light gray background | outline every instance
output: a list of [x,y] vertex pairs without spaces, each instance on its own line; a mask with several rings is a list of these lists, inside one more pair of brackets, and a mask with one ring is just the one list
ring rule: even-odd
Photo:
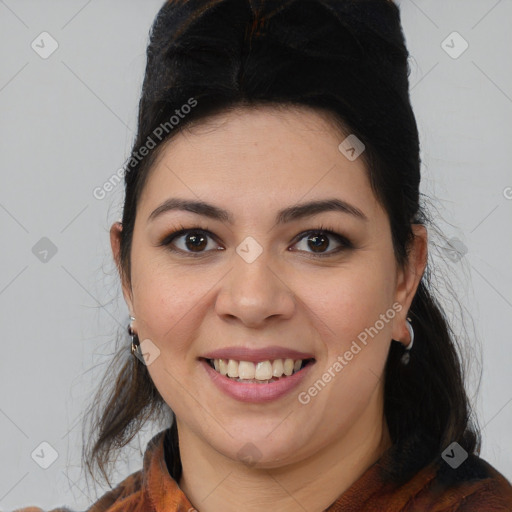
[[[112,351],[112,338],[126,326],[127,314],[111,258],[108,229],[121,215],[123,185],[100,201],[91,194],[121,167],[131,151],[149,27],[163,0],[0,0],[0,141],[1,161],[0,216],[1,230],[0,303],[2,350],[0,360],[0,510],[35,505],[48,509],[62,504],[82,510],[99,496],[86,487],[80,471],[81,414]],[[483,349],[483,377],[477,407],[484,434],[482,456],[511,480],[512,476],[512,395],[510,335],[512,312],[512,141],[512,74],[510,61],[512,5],[511,0],[401,0],[400,8],[411,59],[411,95],[421,134],[423,166],[423,191],[437,200],[440,225],[461,254],[443,250],[441,242],[431,244],[435,261],[455,280],[464,305],[470,310]],[[140,467],[146,443],[160,428],[150,424],[127,451],[129,462],[120,466],[117,482]],[[45,471],[35,463],[30,454],[45,440],[58,452],[58,459]],[[48,59],[42,59],[30,45],[45,30],[60,44]],[[42,237],[50,238],[58,252],[44,264],[31,250]],[[464,42],[451,32],[459,32],[470,47],[456,60],[442,48],[457,53]]]

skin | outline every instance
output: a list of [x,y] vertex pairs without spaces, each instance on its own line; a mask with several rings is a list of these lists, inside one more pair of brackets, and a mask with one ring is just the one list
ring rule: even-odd
[[[383,410],[383,370],[392,338],[408,345],[410,338],[404,321],[426,264],[427,236],[424,226],[412,226],[416,235],[407,265],[401,269],[395,260],[388,217],[372,192],[362,158],[350,162],[337,148],[344,137],[323,114],[310,108],[280,109],[269,106],[226,112],[175,136],[164,148],[149,177],[138,206],[131,255],[131,281],[123,280],[123,293],[140,340],[150,339],[161,353],[148,367],[153,383],[177,417],[183,472],[179,485],[196,509],[202,512],[227,511],[293,510],[324,511],[391,446]],[[242,403],[224,394],[213,385],[197,358],[211,350],[232,345],[259,347],[278,345],[314,354],[316,362],[305,382],[286,396],[264,404]],[[371,326],[397,302],[403,307],[306,406],[298,402],[297,393],[308,390],[366,328]],[[368,220],[334,210],[280,225],[275,225],[275,215],[280,209],[308,201],[336,197],[361,210]],[[232,212],[233,225],[185,211],[168,211],[148,224],[150,213],[169,197],[207,201]],[[182,234],[173,245],[185,252],[179,255],[158,244],[181,226],[190,229],[204,229],[212,232],[200,258],[189,256],[195,249]],[[295,238],[306,231],[319,229],[322,225],[348,238],[355,247],[336,252],[339,242],[332,235],[317,253],[309,235]],[[256,260],[248,264],[235,250],[248,235],[256,239],[263,251]],[[261,455],[253,466],[239,460],[238,452],[248,442],[257,447]],[[120,222],[111,227],[111,243],[115,261],[119,265]]]

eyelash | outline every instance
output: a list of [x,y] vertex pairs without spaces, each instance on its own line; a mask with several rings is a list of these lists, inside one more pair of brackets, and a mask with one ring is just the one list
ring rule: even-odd
[[[349,239],[335,231],[335,229],[322,225],[318,228],[305,231],[295,237],[293,246],[309,235],[318,234],[331,235],[341,246],[326,253],[310,253],[314,258],[318,257],[320,258],[331,257],[343,250],[353,249],[354,245]],[[217,239],[214,234],[206,228],[196,227],[190,228],[186,228],[182,225],[178,225],[177,229],[163,239],[159,246],[165,246],[172,252],[197,258],[202,257],[209,251],[205,251],[201,253],[195,253],[184,251],[180,249],[173,248],[171,244],[176,239],[191,232],[203,234],[213,239]]]

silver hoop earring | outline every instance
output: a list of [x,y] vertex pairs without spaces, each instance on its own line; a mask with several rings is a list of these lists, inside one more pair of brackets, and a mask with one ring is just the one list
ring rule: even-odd
[[409,363],[410,359],[410,352],[413,346],[414,340],[414,331],[411,323],[409,318],[407,318],[406,322],[406,326],[409,332],[410,338],[410,342],[405,348],[405,350],[401,358],[401,360],[402,364],[406,365]]
[[[140,359],[136,354],[140,354],[140,344],[139,339],[137,334],[133,331],[131,323],[128,326],[128,332],[131,337],[131,345],[130,350],[132,355]],[[130,316],[130,320],[133,321],[136,319],[134,317]]]

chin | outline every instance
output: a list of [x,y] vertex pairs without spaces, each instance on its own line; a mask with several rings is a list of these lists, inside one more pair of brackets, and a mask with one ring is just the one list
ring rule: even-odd
[[243,434],[237,436],[231,431],[232,437],[225,432],[222,438],[226,440],[220,444],[216,442],[210,443],[216,450],[232,460],[241,462],[248,467],[264,469],[278,467],[294,462],[300,449],[304,446],[303,433],[299,436],[297,427],[286,429],[282,426],[275,428],[280,422],[273,422],[272,428],[267,425],[263,428],[243,428]]

